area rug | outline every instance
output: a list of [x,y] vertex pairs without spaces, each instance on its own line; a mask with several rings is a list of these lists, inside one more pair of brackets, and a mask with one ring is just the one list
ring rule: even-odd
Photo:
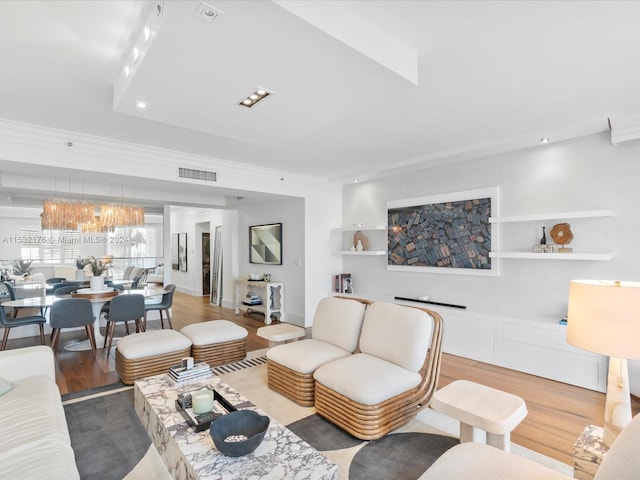
[[[379,440],[363,441],[353,437],[317,415],[313,407],[301,407],[269,389],[266,382],[266,359],[263,351],[252,352],[252,357],[237,363],[215,368],[215,373],[258,407],[285,425],[337,465],[339,479],[359,480],[390,479],[418,479],[439,456],[458,442],[456,436],[457,424],[430,409],[425,409],[411,422]],[[171,478],[135,413],[133,403],[133,387],[117,384],[62,397],[81,479],[111,480],[166,479]],[[512,450],[570,475],[571,467],[512,444]]]

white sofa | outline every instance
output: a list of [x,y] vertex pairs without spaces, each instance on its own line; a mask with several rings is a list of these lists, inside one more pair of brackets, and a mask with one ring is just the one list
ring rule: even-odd
[[13,383],[15,387],[0,396],[0,477],[10,479],[56,479],[67,480],[80,478],[76,465],[59,390],[55,382],[54,356],[50,346],[34,346],[0,352],[0,378]]
[[[463,443],[452,448],[446,452],[421,476],[419,480],[451,480],[484,479],[526,479],[531,480],[546,479],[567,480],[571,478],[533,461],[485,444],[473,443]],[[637,416],[625,427],[606,454],[593,480],[640,480],[640,415]]]

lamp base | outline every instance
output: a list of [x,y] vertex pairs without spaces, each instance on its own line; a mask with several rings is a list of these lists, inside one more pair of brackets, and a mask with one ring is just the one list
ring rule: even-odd
[[632,416],[629,381],[628,375],[627,360],[610,356],[609,362],[608,379],[605,408],[604,429],[604,443],[609,449],[621,431],[631,420]]

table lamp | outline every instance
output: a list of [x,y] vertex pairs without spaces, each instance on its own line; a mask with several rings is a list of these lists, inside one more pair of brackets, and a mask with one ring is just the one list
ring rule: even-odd
[[640,282],[605,281],[595,280],[575,280],[570,282],[567,328],[567,342],[581,349],[609,356],[608,380],[605,407],[604,430],[604,444],[609,448],[619,433],[632,419],[627,359],[640,359]]

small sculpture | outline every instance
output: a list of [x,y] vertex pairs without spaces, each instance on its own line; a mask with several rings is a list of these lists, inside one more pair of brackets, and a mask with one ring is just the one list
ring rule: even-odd
[[558,249],[558,252],[571,252],[572,249],[564,246],[570,243],[573,239],[573,234],[570,228],[570,224],[566,223],[555,224],[550,233],[551,237],[555,243],[561,245],[562,247]]

